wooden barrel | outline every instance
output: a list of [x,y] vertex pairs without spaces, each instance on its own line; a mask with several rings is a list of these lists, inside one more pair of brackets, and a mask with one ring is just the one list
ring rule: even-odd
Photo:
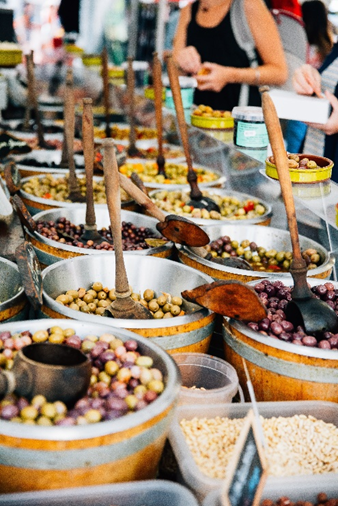
[[[84,256],[62,261],[50,266],[43,271],[44,302],[41,311],[41,317],[58,318],[68,318],[85,320],[94,323],[99,322],[117,328],[125,328],[154,341],[170,353],[187,351],[194,352],[207,352],[215,325],[215,314],[197,305],[185,302],[183,307],[187,314],[182,316],[166,319],[132,320],[103,317],[75,311],[58,303],[54,300],[58,295],[72,289],[81,287],[88,288],[94,281],[98,281],[110,288],[115,287],[114,253],[107,254]],[[194,288],[203,284],[212,282],[212,278],[191,268],[169,260],[146,256],[137,257],[131,253],[124,256],[129,282],[135,292],[143,293],[148,288],[152,289],[158,297],[163,292],[169,293],[173,296],[180,296],[183,290]]]
[[23,320],[28,317],[29,309],[29,304],[21,284],[21,277],[18,268],[14,263],[0,257],[0,323]]
[[[163,349],[139,336],[121,329],[114,329],[114,335],[125,341],[131,338],[138,341],[141,353],[151,356],[157,368],[161,370],[165,379],[165,389],[158,399],[142,410],[114,420],[85,425],[67,427],[55,426],[47,427],[26,425],[0,420],[0,493],[20,492],[33,490],[67,488],[155,478],[158,465],[177,401],[180,385],[178,370],[174,362]],[[69,321],[58,320],[54,321],[33,320],[4,326],[4,330],[15,332],[26,330],[34,331],[56,325],[69,329]],[[89,334],[99,335],[108,332],[112,332],[112,328],[98,324],[92,325],[87,322],[72,321],[71,326],[81,338]]]
[[247,365],[257,401],[311,400],[317,400],[338,402],[338,353],[334,350],[327,350],[302,346],[298,346],[265,336],[251,330],[244,323],[223,319],[223,335],[225,359],[234,366],[238,374],[240,383],[246,393],[246,401],[250,400],[246,387],[247,380],[245,375],[242,358],[246,360]]

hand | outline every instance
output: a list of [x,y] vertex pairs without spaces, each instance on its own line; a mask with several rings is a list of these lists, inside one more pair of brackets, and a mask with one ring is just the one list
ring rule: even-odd
[[222,90],[224,86],[230,82],[229,77],[229,68],[213,63],[205,62],[202,66],[200,72],[204,73],[196,76],[197,81],[199,90],[208,90],[218,92]]
[[325,91],[325,96],[330,102],[333,110],[326,124],[308,123],[309,125],[322,131],[327,135],[331,135],[338,132],[338,99],[333,94],[328,91]]
[[199,54],[194,46],[187,46],[178,53],[176,60],[178,65],[184,72],[193,74],[197,74],[201,67],[201,58]]
[[300,94],[307,95],[312,95],[314,92],[318,97],[322,97],[323,95],[321,91],[321,77],[319,73],[315,68],[308,64],[305,64],[299,68],[294,72],[292,80],[295,91]]

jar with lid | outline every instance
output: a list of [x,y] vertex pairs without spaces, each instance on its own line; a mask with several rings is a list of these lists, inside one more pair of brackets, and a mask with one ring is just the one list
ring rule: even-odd
[[238,106],[233,108],[232,113],[234,120],[234,135],[233,139],[236,146],[248,149],[262,149],[267,148],[269,142],[268,135],[264,119],[263,112],[261,107],[249,106],[242,107]]

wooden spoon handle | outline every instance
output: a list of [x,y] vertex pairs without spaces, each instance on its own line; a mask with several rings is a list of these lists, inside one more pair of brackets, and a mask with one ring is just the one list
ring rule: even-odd
[[85,167],[86,177],[86,229],[93,227],[95,228],[96,223],[94,206],[93,189],[94,151],[94,138],[93,123],[92,102],[92,98],[83,98],[83,105],[82,128],[83,147]]
[[35,113],[35,120],[37,125],[38,135],[38,140],[39,146],[44,146],[44,138],[42,125],[39,112],[38,105],[35,74],[34,69],[33,51],[32,51],[27,57],[27,69],[28,75],[29,89],[28,98]]
[[123,253],[121,227],[121,207],[120,184],[118,167],[116,159],[113,139],[106,139],[103,141],[104,151],[103,165],[104,167],[106,194],[109,213],[115,253],[115,290],[120,294],[130,295],[129,285],[123,257]]
[[269,139],[276,165],[285,207],[291,239],[293,252],[293,257],[294,263],[304,263],[301,253],[299,242],[299,238],[294,201],[290,176],[286,152],[283,140],[283,136],[280,124],[274,104],[268,92],[269,87],[263,87],[260,89],[262,96],[262,105],[265,123],[267,128]]
[[78,190],[77,177],[76,179],[74,156],[74,139],[75,117],[74,95],[73,92],[73,74],[72,69],[68,69],[66,77],[65,95],[64,102],[64,128],[66,140],[67,151],[69,171],[69,188],[70,192]]
[[135,76],[133,66],[133,59],[130,57],[127,58],[128,63],[127,74],[127,92],[129,108],[129,122],[130,126],[129,145],[129,149],[135,147],[136,140],[135,123],[135,107],[134,100],[135,80]]
[[111,137],[111,132],[109,124],[110,124],[110,109],[109,90],[109,86],[108,63],[108,55],[106,47],[102,50],[101,60],[102,58],[102,68],[103,90],[103,95],[105,115],[106,125],[106,137],[109,138]]
[[163,158],[163,128],[162,105],[162,88],[163,90],[162,81],[162,67],[161,62],[156,51],[155,51],[153,61],[153,79],[155,102],[155,108],[156,122],[158,145],[158,156]]
[[165,221],[165,215],[152,201],[148,196],[144,193],[127,177],[123,174],[119,173],[120,184],[123,189],[153,216],[161,222]]

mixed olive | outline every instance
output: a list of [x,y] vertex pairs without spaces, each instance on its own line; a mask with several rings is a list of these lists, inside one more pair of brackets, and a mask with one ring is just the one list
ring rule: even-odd
[[[180,147],[176,147],[167,145],[163,145],[163,154],[165,158],[171,159],[180,158],[185,156],[183,151]],[[159,156],[159,152],[157,147],[150,147],[148,148],[138,148],[139,153],[141,154],[142,158],[149,159],[155,159]],[[136,158],[140,157],[136,154]]]
[[329,498],[325,492],[321,492],[317,494],[316,501],[312,502],[312,501],[299,500],[295,502],[290,500],[289,497],[285,496],[280,497],[278,500],[274,501],[270,499],[265,499],[261,501],[260,506],[338,506],[338,498]]
[[187,203],[191,201],[189,192],[181,191],[171,191],[164,190],[153,193],[152,200],[159,208],[165,212],[172,213],[191,218],[221,220],[238,220],[253,219],[262,216],[267,213],[266,207],[257,199],[253,198],[242,200],[234,196],[220,195],[205,191],[202,192],[204,196],[211,197],[220,208],[221,212],[213,211],[209,211],[205,209],[195,208]]
[[[84,224],[76,225],[72,223],[64,217],[60,217],[55,221],[51,221],[37,220],[37,232],[43,236],[51,240],[58,241],[59,243],[86,249],[91,249],[113,251],[114,249],[111,227],[103,228],[98,231],[102,237],[107,240],[100,244],[94,243],[92,240],[84,241],[80,240],[84,232]],[[131,251],[148,249],[150,247],[145,240],[149,238],[159,238],[159,234],[146,227],[138,227],[132,223],[123,221],[122,224],[122,246],[124,251]]]
[[201,104],[191,113],[195,116],[207,117],[218,118],[229,118],[231,117],[231,113],[232,112],[228,111],[215,110],[209,106],[208,106]]
[[[73,310],[79,311],[90,314],[94,314],[100,316],[104,316],[106,309],[116,298],[114,288],[111,289],[103,286],[101,282],[94,282],[90,289],[80,288],[76,290],[70,290],[57,296],[55,301]],[[152,289],[147,289],[141,294],[132,291],[131,298],[145,307],[150,311],[155,319],[165,319],[185,315],[185,311],[182,307],[183,301],[181,297],[172,295],[164,292],[157,297]]]
[[[36,158],[32,157],[28,157],[20,160],[19,163],[21,165],[33,167],[40,167],[56,169],[63,168],[60,164],[53,161],[38,161]],[[84,170],[84,164],[75,163],[75,168]]]
[[[282,281],[276,281],[262,280],[253,287],[261,300],[267,308],[267,317],[257,323],[251,322],[247,324],[249,328],[261,334],[300,346],[317,347],[321,349],[325,349],[338,350],[338,335],[331,332],[320,332],[315,335],[308,335],[302,326],[295,327],[292,323],[286,319],[285,309],[291,299],[292,288],[284,285]],[[311,288],[315,297],[324,301],[338,314],[338,291],[330,281],[325,283]]]
[[[222,236],[205,247],[210,253],[213,258],[221,258],[240,257],[245,259],[251,266],[254,271],[275,272],[288,272],[292,258],[292,252],[288,251],[278,251],[274,249],[267,250],[263,247],[259,247],[256,243],[248,240],[243,240],[240,242],[236,240],[232,240],[229,236]],[[308,269],[313,269],[318,267],[322,262],[321,257],[317,250],[309,248],[301,253],[307,264]]]
[[[315,160],[308,157],[304,157],[300,156],[297,154],[292,154],[288,153],[287,156],[288,163],[289,169],[313,169],[311,170],[318,169],[322,169],[323,167],[318,165],[316,161]],[[271,163],[275,164],[275,161],[273,156],[271,156],[270,159]]]
[[[69,193],[68,180],[68,176],[56,177],[48,173],[46,176],[38,177],[40,176],[35,176],[23,183],[22,188],[23,191],[33,196],[45,199],[50,199],[62,202],[72,202],[67,198]],[[93,179],[93,194],[95,203],[100,204],[106,204],[106,195],[105,193],[104,178],[97,180]],[[84,196],[86,193],[86,181],[85,177],[77,177],[81,192]],[[121,188],[121,201],[125,202],[130,200],[130,196]]]
[[[130,130],[129,126],[124,127],[116,124],[111,127],[111,136],[113,139],[124,140],[129,140]],[[136,138],[140,140],[143,139],[155,139],[157,136],[157,131],[155,128],[143,127],[139,126],[135,128],[136,132]],[[97,138],[106,138],[105,128],[103,127],[94,127],[94,136]]]
[[[174,184],[188,184],[187,178],[188,172],[187,166],[183,164],[169,163],[165,163],[165,176],[158,173],[158,167],[155,162],[137,163],[130,162],[121,166],[119,170],[123,174],[130,177],[133,172],[137,173],[143,182],[147,183]],[[219,175],[213,171],[200,167],[194,167],[194,170],[197,176],[197,183],[207,183],[219,179]]]
[[0,332],[0,367],[9,370],[13,367],[13,362],[17,351],[23,347],[32,343],[48,342],[67,345],[79,349],[90,357],[92,364],[92,373],[88,390],[86,396],[77,401],[74,407],[70,409],[61,401],[49,402],[41,395],[34,396],[30,401],[23,397],[19,398],[13,394],[6,397],[0,403],[0,419],[31,425],[49,426],[56,425],[61,426],[84,425],[102,421],[113,420],[125,415],[144,409],[160,395],[165,387],[162,372],[154,366],[152,357],[142,354],[138,349],[137,341],[130,339],[124,342],[110,333],[103,334],[99,337],[95,335],[87,335],[83,340],[70,328],[65,329],[55,326],[45,330],[39,330],[34,333],[27,331],[12,334],[8,331]]

